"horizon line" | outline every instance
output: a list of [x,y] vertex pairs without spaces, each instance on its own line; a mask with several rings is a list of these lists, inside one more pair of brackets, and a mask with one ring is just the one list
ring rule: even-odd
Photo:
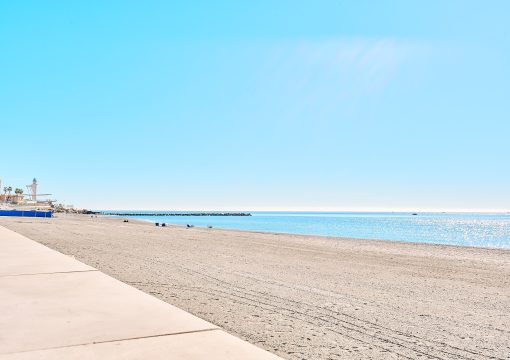
[[166,211],[189,212],[304,212],[323,212],[332,213],[337,212],[360,213],[369,213],[373,212],[390,213],[394,212],[427,213],[510,213],[510,210],[506,209],[436,209],[399,208],[397,209],[366,208],[354,209],[356,208],[281,208],[217,208],[187,209],[183,208],[179,209],[165,208],[103,208],[101,209],[97,208],[91,209],[97,211]]

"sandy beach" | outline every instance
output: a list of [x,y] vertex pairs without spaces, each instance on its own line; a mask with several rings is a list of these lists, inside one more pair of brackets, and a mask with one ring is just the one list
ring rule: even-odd
[[77,215],[58,215],[52,219],[16,218],[0,218],[0,224],[6,227],[96,268],[120,280],[194,314],[260,347],[289,359],[510,359],[510,251],[503,250],[405,243],[396,242],[250,232],[173,226],[162,228],[140,221]]

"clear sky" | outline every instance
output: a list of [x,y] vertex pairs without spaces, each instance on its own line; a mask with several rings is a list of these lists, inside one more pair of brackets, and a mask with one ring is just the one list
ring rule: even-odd
[[55,198],[81,207],[120,209],[372,210],[510,210],[510,1],[230,1],[95,1],[0,1],[0,178],[10,186],[25,186],[35,175],[41,183],[40,191],[53,193]]

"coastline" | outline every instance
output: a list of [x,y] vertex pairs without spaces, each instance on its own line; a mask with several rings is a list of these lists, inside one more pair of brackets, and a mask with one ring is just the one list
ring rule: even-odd
[[[479,246],[471,245],[448,244],[429,242],[395,240],[348,236],[337,236],[313,234],[307,234],[279,231],[269,231],[251,230],[212,226],[192,225],[193,228],[199,229],[218,230],[254,234],[259,234],[263,235],[267,234],[272,235],[284,235],[308,238],[313,237],[343,241],[348,240],[366,242],[364,241],[379,242],[383,244],[389,243],[393,243],[430,246],[462,248],[468,248],[484,250],[499,250],[510,253],[510,248],[502,247]],[[148,219],[128,217],[112,215],[100,215],[100,216],[132,221],[139,221],[150,224],[154,226],[156,222]],[[168,228],[181,228],[186,227],[182,224],[178,224],[165,222],[165,226]]]
[[97,268],[116,278],[205,319],[265,349],[289,359],[314,358],[384,358],[428,356],[439,358],[505,358],[510,350],[508,342],[510,323],[510,250],[381,240],[370,240],[248,231],[199,228],[187,229],[177,225],[159,228],[146,221],[130,219],[128,223],[117,217],[96,217],[60,214],[54,219],[2,218],[0,224]]
[[419,243],[431,243],[490,248],[510,249],[510,216],[505,214],[467,214],[447,213],[441,214],[421,213],[416,216],[410,213],[357,213],[353,212],[345,213],[332,213],[254,212],[252,217],[244,219],[239,218],[219,217],[207,219],[199,216],[186,218],[150,217],[133,217],[148,219],[155,222],[185,226],[189,224],[199,227],[210,227],[234,230],[307,235],[308,236],[324,236],[342,238],[370,239]]

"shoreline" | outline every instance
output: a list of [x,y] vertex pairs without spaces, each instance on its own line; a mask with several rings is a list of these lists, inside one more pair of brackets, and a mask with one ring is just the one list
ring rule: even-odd
[[[451,244],[445,244],[429,242],[408,241],[400,240],[354,237],[324,235],[310,234],[306,234],[286,232],[264,231],[217,227],[214,226],[210,227],[198,225],[193,225],[193,228],[199,229],[218,230],[237,232],[255,234],[262,234],[300,236],[307,237],[305,238],[314,237],[327,238],[333,240],[354,240],[375,242],[408,244],[415,245],[420,245],[446,247],[453,247],[492,250],[510,252],[510,248],[467,245]],[[111,216],[112,218],[142,221],[153,225],[157,222],[147,219],[138,219],[133,217],[115,216]],[[185,224],[165,223],[167,228],[185,228]],[[108,215],[98,215],[98,216],[111,217]]]
[[128,218],[128,224],[119,217],[94,217],[65,214],[51,219],[0,218],[1,225],[79,260],[139,289],[203,318],[256,345],[288,359],[352,358],[357,359],[375,358],[382,359],[425,356],[440,358],[505,358],[509,351],[510,319],[510,251],[502,249],[375,240],[201,228],[187,229],[178,225],[170,225],[165,228],[151,226],[150,222]]

